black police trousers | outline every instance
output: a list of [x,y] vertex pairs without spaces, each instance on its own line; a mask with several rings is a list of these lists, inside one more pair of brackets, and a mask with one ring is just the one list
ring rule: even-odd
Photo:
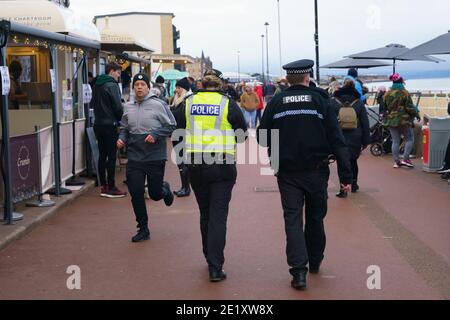
[[[290,267],[290,273],[294,276],[307,271],[306,264],[317,264],[322,261],[326,242],[323,220],[327,212],[327,191],[329,175],[329,168],[324,168],[311,171],[283,172],[280,171],[277,176],[283,210],[284,211],[285,229],[287,241],[286,251],[288,264]],[[303,206],[305,206],[305,227],[303,227]]]
[[237,172],[235,164],[214,164],[210,165],[202,164],[197,165],[188,165],[192,188],[194,192],[200,211],[200,227],[202,238],[203,253],[207,261],[210,272],[217,271],[221,271],[224,263],[224,251],[226,240],[226,229],[229,206],[234,185],[236,181]]
[[145,200],[144,196],[145,192],[145,184],[147,179],[149,195],[152,200],[156,201],[161,200],[164,196],[166,191],[163,188],[163,182],[165,167],[165,160],[157,160],[159,161],[137,162],[129,161],[127,165],[127,172],[126,172],[128,188],[131,196],[131,200],[138,225],[138,228],[148,227],[148,218]]

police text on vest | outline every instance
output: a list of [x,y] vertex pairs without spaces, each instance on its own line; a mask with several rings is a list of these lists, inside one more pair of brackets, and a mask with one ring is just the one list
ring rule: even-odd
[[197,104],[196,104],[191,105],[190,113],[191,115],[195,115],[202,116],[202,115],[207,116],[219,116],[220,114],[220,105]]
[[304,102],[311,102],[312,100],[312,99],[311,95],[297,95],[293,96],[289,96],[283,97],[283,104],[293,103]]

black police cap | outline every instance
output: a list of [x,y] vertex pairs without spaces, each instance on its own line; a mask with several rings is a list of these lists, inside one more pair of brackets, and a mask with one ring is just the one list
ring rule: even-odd
[[303,59],[301,60],[295,61],[285,65],[283,67],[287,74],[308,74],[313,70],[314,62],[314,61],[307,59]]

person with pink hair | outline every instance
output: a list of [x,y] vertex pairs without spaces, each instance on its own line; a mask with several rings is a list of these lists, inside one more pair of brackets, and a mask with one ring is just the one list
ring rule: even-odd
[[[410,168],[414,167],[410,159],[410,155],[414,145],[413,122],[419,115],[418,109],[414,104],[409,93],[405,88],[403,78],[397,73],[390,76],[390,79],[393,83],[391,89],[385,94],[384,99],[386,110],[384,120],[384,125],[388,127],[392,137],[392,152],[394,160],[394,169],[403,166]],[[402,161],[400,158],[400,143],[402,135],[405,142],[405,146]]]

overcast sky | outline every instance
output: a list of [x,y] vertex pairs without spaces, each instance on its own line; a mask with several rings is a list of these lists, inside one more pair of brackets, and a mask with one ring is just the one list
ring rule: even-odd
[[[240,60],[241,72],[262,72],[262,46],[261,35],[266,33],[264,23],[269,22],[269,69],[271,74],[278,74],[280,69],[277,6],[276,0],[130,0],[71,0],[71,8],[91,18],[97,14],[102,14],[133,11],[158,12],[172,12],[176,16],[173,22],[180,31],[181,37],[178,43],[183,53],[193,56],[200,56],[202,50],[211,57],[215,67],[223,71],[237,71],[237,52],[240,51]],[[399,43],[411,48],[450,30],[450,0],[318,0],[319,10],[320,62],[323,65],[340,59],[346,55],[380,47],[392,43]],[[280,0],[282,63],[304,58],[315,59],[314,42],[314,0]],[[419,62],[400,62],[399,71],[448,69],[450,74],[450,62],[440,64]],[[381,72],[387,69],[379,68],[374,72]],[[450,56],[439,56],[449,61]]]

